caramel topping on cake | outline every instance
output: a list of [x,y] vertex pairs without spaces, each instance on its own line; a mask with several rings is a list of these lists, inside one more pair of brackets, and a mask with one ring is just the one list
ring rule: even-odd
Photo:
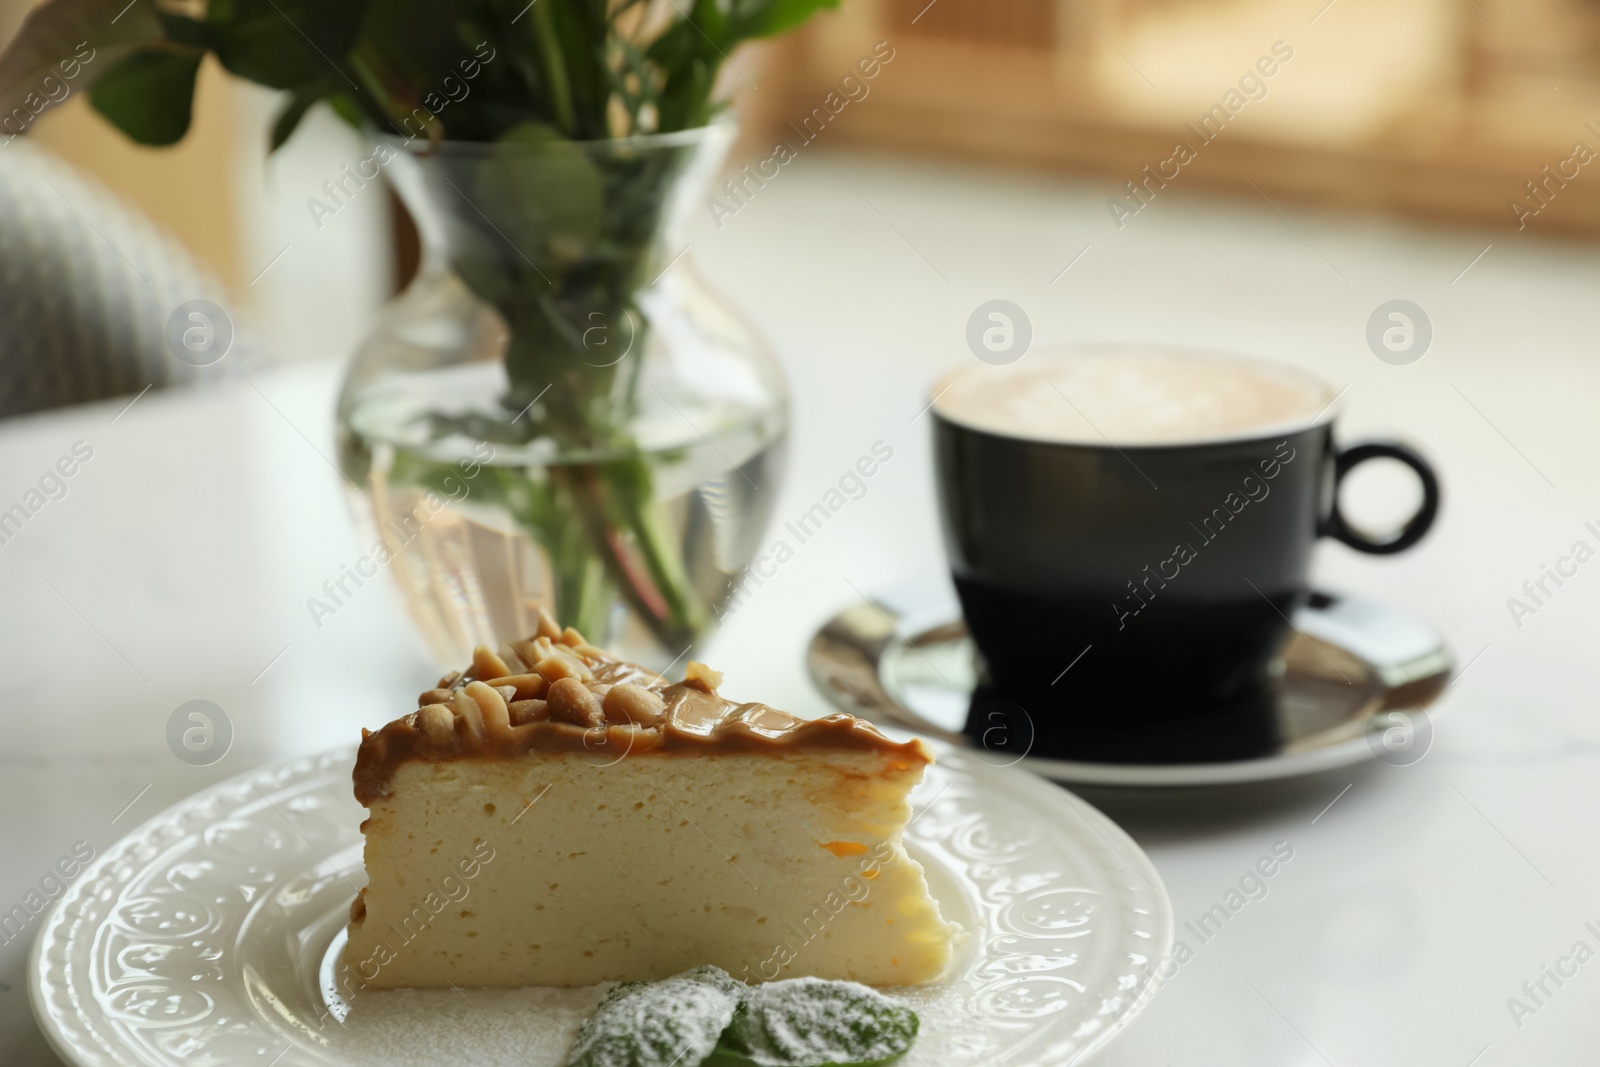
[[542,608],[536,635],[494,651],[479,645],[468,670],[443,677],[437,687],[420,694],[418,710],[373,732],[364,730],[354,772],[355,798],[365,805],[388,794],[395,769],[407,760],[514,759],[528,752],[589,752],[604,758],[651,754],[785,753],[809,748],[875,750],[924,764],[932,761],[920,740],[897,744],[868,723],[842,712],[810,721],[759,703],[734,703],[716,693],[723,676],[701,663],[689,662],[683,683],[672,683],[647,669],[618,660],[588,642],[573,628],[562,630]]

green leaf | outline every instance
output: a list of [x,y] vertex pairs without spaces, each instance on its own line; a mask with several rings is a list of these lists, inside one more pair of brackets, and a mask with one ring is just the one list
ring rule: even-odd
[[201,48],[208,47],[210,43],[210,34],[208,25],[204,22],[180,15],[162,12],[158,15],[167,40],[177,43]]
[[710,95],[715,81],[715,64],[699,57],[694,57],[685,63],[682,69],[673,75],[662,92],[659,105],[661,131],[667,132],[701,126],[709,120],[711,110]]
[[739,2],[735,1],[731,15],[736,34],[740,39],[770,36],[786,32],[799,26],[822,8],[837,9],[840,0],[746,0]]
[[700,1064],[712,1053],[736,1009],[745,986],[716,968],[702,968],[655,983],[625,983],[610,990],[592,1018],[585,1022],[567,1059],[567,1067],[687,1067]]
[[760,1067],[865,1067],[890,1061],[908,1052],[918,1031],[917,1013],[864,985],[806,977],[764,984],[751,990],[718,1046],[727,1060],[743,1059]]
[[552,0],[541,2],[533,2],[530,25],[534,42],[543,61],[541,71],[545,91],[555,113],[556,124],[570,135],[576,134],[576,119],[572,101],[572,89],[563,52],[553,20]]
[[570,259],[586,254],[600,231],[603,209],[603,181],[593,162],[582,149],[546,125],[525,121],[496,141],[489,158],[482,163],[475,183],[479,208],[500,227],[514,246],[512,267],[525,267],[522,257],[539,264]]
[[658,65],[670,78],[684,64],[697,56],[700,38],[694,26],[686,21],[677,21],[659,36],[646,52],[646,59]]
[[692,11],[662,34],[646,53],[667,74],[658,104],[661,130],[665,132],[705,125],[714,110],[711,98],[718,70],[726,55],[738,44],[733,24],[716,0],[696,0]]
[[611,91],[611,74],[605,59],[606,23],[604,12],[588,0],[556,0],[551,9],[551,21],[566,69],[568,89],[573,105],[575,123],[573,136],[579,139],[600,139],[609,135],[605,119],[606,101]]
[[100,113],[136,142],[157,146],[166,146],[180,141],[190,126],[195,79],[204,52],[192,51],[142,50],[127,56],[106,71],[96,83],[91,94],[91,103]]
[[723,52],[736,43],[733,32],[733,24],[729,15],[718,0],[696,0],[690,17],[698,31],[706,41],[707,46]]
[[[280,110],[275,120],[271,136],[270,147],[274,152],[286,142],[311,108],[320,101],[328,99],[337,112],[342,89],[346,86],[343,79],[333,72],[329,72],[311,81],[294,88],[289,99]],[[356,125],[360,126],[359,113]]]
[[381,58],[382,66],[395,81],[386,89],[407,96],[410,106],[415,106],[426,93],[439,90],[443,77],[455,71],[459,62],[474,58],[474,49],[457,39],[456,24],[465,5],[440,2],[436,0],[370,0],[360,34],[362,48]]
[[334,112],[349,125],[358,129],[362,128],[366,120],[366,116],[359,106],[349,95],[342,93],[336,93],[328,98],[329,105]]
[[311,108],[325,95],[321,90],[314,92],[295,92],[278,114],[273,125],[270,141],[270,150],[275,151],[286,142]]
[[133,48],[162,41],[162,27],[150,0],[138,0],[130,7],[125,0],[50,0],[31,10],[0,57],[0,115],[11,116],[18,107],[35,114],[67,97],[56,86],[63,85],[74,91],[87,88]]
[[230,0],[212,3],[208,12],[212,45],[224,66],[234,74],[273,88],[291,89],[330,73],[341,71],[344,59],[355,44],[365,12],[365,0]]

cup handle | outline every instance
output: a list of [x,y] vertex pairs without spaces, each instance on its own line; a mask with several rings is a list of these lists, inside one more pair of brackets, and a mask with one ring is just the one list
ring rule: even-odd
[[[1395,442],[1365,442],[1338,451],[1335,456],[1333,501],[1330,513],[1319,531],[1321,535],[1330,536],[1360,551],[1373,554],[1392,554],[1410,548],[1422,539],[1434,523],[1440,503],[1439,482],[1430,464],[1413,449]],[[1339,493],[1344,477],[1359,464],[1377,458],[1395,459],[1410,467],[1418,477],[1423,493],[1423,499],[1416,512],[1395,531],[1381,538],[1369,537],[1348,523],[1340,510]]]

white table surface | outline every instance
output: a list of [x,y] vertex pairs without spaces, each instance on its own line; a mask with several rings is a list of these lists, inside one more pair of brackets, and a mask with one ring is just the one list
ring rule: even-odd
[[[1329,216],[1283,204],[1292,223],[1260,202],[1164,199],[1117,231],[1103,205],[1111,183],[1071,183],[811,152],[719,230],[701,219],[692,255],[773,340],[794,387],[794,445],[776,516],[798,515],[879,438],[895,449],[883,471],[745,606],[707,652],[734,694],[821,713],[800,658],[812,628],[855,593],[941,572],[923,391],[938,371],[965,361],[964,323],[979,301],[1005,296],[1030,312],[1036,343],[1142,339],[1201,343],[1287,357],[1346,387],[1345,435],[1396,431],[1426,450],[1440,469],[1447,496],[1438,529],[1417,551],[1382,560],[1324,544],[1314,566],[1320,584],[1381,597],[1440,625],[1468,670],[1442,701],[1432,751],[1413,767],[1373,765],[1291,783],[1179,793],[1085,792],[1147,848],[1169,886],[1181,927],[1221,900],[1257,858],[1286,841],[1294,858],[1188,962],[1133,1028],[1097,1059],[1102,1066],[1593,1064],[1600,962],[1589,962],[1518,1023],[1506,1003],[1581,940],[1600,950],[1595,820],[1600,787],[1594,646],[1600,563],[1589,564],[1518,628],[1505,603],[1600,518],[1594,423],[1600,400],[1595,318],[1600,252],[1587,246]],[[12,684],[0,720],[0,906],[10,907],[79,839],[101,851],[128,829],[201,786],[267,761],[339,744],[405,710],[432,676],[389,588],[374,582],[318,631],[304,602],[360,550],[329,456],[335,367],[298,365],[264,372],[242,385],[103,405],[0,424],[0,511],[80,439],[95,455],[0,553],[0,672]],[[0,946],[0,1062],[54,1063],[28,1013],[24,937]],[[1369,312],[1395,296],[1415,300],[1430,313],[1437,337],[1423,361],[1400,368],[1376,360],[1362,338]],[[211,768],[187,767],[166,749],[164,725],[176,705],[200,697],[223,706],[237,733],[231,752]],[[1368,512],[1404,507],[1406,483],[1373,476],[1360,489]]]

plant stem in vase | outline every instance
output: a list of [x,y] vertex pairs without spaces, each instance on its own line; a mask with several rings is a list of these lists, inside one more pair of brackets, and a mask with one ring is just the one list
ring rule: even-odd
[[427,151],[397,149],[387,172],[418,219],[427,254],[422,272],[353,365],[341,404],[345,468],[382,529],[425,504],[427,492],[449,503],[412,538],[386,540],[407,604],[442,661],[527,630],[534,601],[549,600],[561,617],[664,667],[705,635],[751,557],[770,509],[787,416],[782,378],[748,329],[704,288],[683,252],[682,224],[732,136],[731,128],[718,125],[672,135],[583,144],[532,138],[518,145],[443,145]]

